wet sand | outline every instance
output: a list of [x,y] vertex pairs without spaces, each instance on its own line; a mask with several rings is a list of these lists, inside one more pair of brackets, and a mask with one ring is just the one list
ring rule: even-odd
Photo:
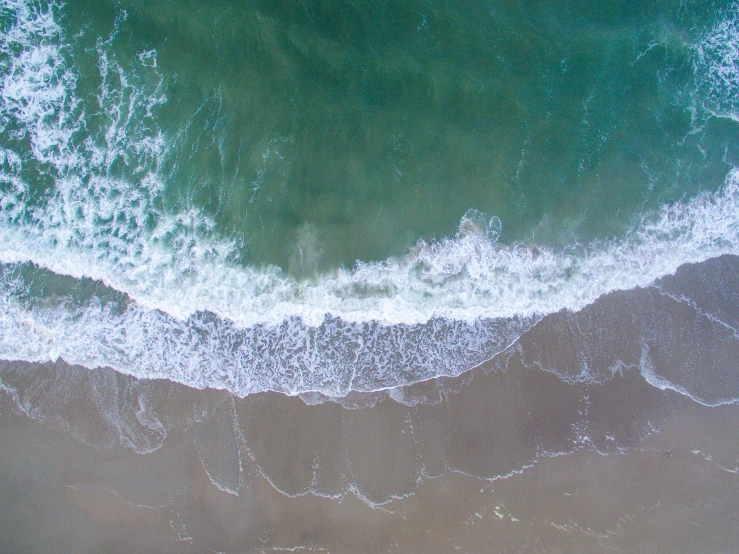
[[104,369],[93,371],[58,363],[42,365],[4,362],[0,368],[0,496],[0,550],[8,552],[314,552],[687,552],[735,552],[739,539],[739,420],[736,321],[739,260],[726,258],[683,269],[651,288],[608,295],[577,314],[562,313],[549,316],[497,358],[457,378],[441,378],[394,391],[350,397],[337,402],[267,393],[240,399],[221,391],[198,391],[167,381],[139,380]]
[[[268,450],[265,459],[249,453],[237,495],[218,489],[206,470],[218,471],[219,460],[204,462],[203,445],[193,432],[168,437],[157,451],[144,455],[121,449],[101,452],[22,415],[12,414],[7,402],[3,406],[0,470],[2,549],[7,552],[263,552],[299,547],[294,551],[377,552],[732,552],[739,541],[737,481],[739,468],[739,407],[705,408],[667,392],[671,406],[662,430],[624,452],[611,451],[607,456],[588,446],[570,455],[544,456],[534,466],[495,481],[463,474],[463,469],[440,471],[440,476],[414,482],[407,453],[391,442],[372,457],[373,438],[380,443],[384,437],[360,436],[371,443],[345,445],[354,454],[370,457],[362,469],[382,483],[376,486],[395,490],[412,489],[414,494],[374,507],[350,493],[338,500],[300,492],[316,483],[300,457],[311,449],[308,442],[291,435],[280,451]],[[489,471],[486,461],[496,445],[482,440],[473,445],[465,433],[453,445],[470,447],[449,461],[470,470]],[[377,408],[376,418],[394,419],[399,405],[388,399]],[[283,427],[269,413],[249,422],[266,430]],[[355,410],[342,413],[353,433]],[[265,476],[257,472],[252,455],[264,465]],[[411,425],[401,423],[395,435],[407,434]],[[221,460],[221,476],[228,474],[227,460]],[[298,406],[299,399],[284,399],[286,405]],[[306,423],[317,423],[309,414]]]

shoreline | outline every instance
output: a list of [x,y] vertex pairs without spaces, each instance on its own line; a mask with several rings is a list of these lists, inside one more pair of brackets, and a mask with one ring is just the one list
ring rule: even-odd
[[739,68],[739,0],[640,4],[483,2],[93,2],[89,0],[0,0],[0,439],[0,552],[264,554],[270,552],[564,554],[735,553],[739,539]]
[[140,380],[108,369],[92,370],[63,364],[0,363],[0,493],[6,501],[0,511],[0,543],[8,551],[79,551],[266,552],[288,548],[296,551],[503,552],[723,552],[739,540],[733,521],[739,513],[735,500],[739,467],[738,371],[739,343],[732,329],[739,328],[739,258],[726,257],[683,269],[649,288],[607,295],[578,313],[561,312],[545,318],[502,354],[456,378],[440,378],[385,392],[351,395],[339,400],[266,392],[239,398],[225,391],[192,389],[166,380]]

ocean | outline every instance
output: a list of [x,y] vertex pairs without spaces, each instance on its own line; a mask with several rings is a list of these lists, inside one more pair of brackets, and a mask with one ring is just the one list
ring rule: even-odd
[[739,252],[738,68],[736,3],[576,4],[469,3],[465,5],[259,2],[181,3],[5,1],[2,6],[1,255],[3,284],[2,359],[41,362],[60,359],[90,368],[109,367],[133,376],[166,378],[195,387],[225,388],[240,396],[267,390],[296,394],[317,391],[331,396],[390,388],[444,375],[457,375],[495,356],[543,316],[563,310],[578,311],[605,293],[647,286],[685,264]]
[[[172,399],[136,393],[136,416],[112,416],[119,436],[101,438],[58,407],[84,394],[101,414],[121,410],[123,383],[149,383],[226,393],[232,404],[279,392],[308,407],[364,411],[386,401],[410,408],[439,406],[468,385],[474,373],[554,376],[552,411],[573,434],[562,443],[531,434],[525,454],[479,470],[460,464],[455,473],[489,479],[517,474],[541,458],[582,450],[628,449],[654,433],[664,418],[642,418],[622,441],[608,423],[601,446],[572,414],[634,369],[644,395],[668,394],[710,409],[739,403],[735,348],[739,308],[736,258],[739,254],[739,4],[734,0],[589,1],[437,0],[0,0],[0,361],[0,389],[23,414],[59,425],[95,449],[122,445],[142,454],[159,450],[170,427],[153,413]],[[319,493],[333,499],[351,493],[375,507],[412,493],[406,485],[358,485],[351,471],[331,486],[306,485],[289,494]],[[208,476],[223,490],[239,492],[244,480],[219,481],[212,466]],[[414,483],[439,474],[418,462]],[[269,468],[257,472],[284,492]]]

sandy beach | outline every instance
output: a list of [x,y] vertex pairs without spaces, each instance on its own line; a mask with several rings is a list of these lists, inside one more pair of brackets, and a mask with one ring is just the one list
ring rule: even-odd
[[[184,433],[172,432],[157,451],[143,456],[128,449],[96,450],[63,433],[19,414],[3,401],[0,489],[5,500],[0,514],[4,552],[269,552],[290,549],[299,552],[732,552],[737,542],[738,407],[705,408],[672,393],[645,394],[622,410],[620,400],[630,395],[623,390],[603,411],[599,425],[623,431],[620,449],[588,445],[571,454],[545,454],[530,467],[534,446],[520,435],[502,431],[489,407],[484,414],[459,414],[459,407],[449,407],[446,418],[434,418],[431,407],[407,409],[388,399],[380,403],[368,414],[339,407],[305,407],[299,399],[266,396],[240,404],[227,397],[212,403],[235,408],[244,427],[262,430],[237,439],[220,423],[217,408],[206,430],[197,425]],[[362,488],[362,500],[351,491],[335,498],[322,495],[340,492],[347,468],[345,455]],[[628,437],[628,428],[638,428],[645,418],[659,419],[661,430],[642,440]],[[567,434],[568,425],[551,421],[557,416],[545,404],[538,416],[550,422],[542,431]],[[507,392],[521,385],[495,375],[486,385],[508,385]],[[638,387],[637,379],[621,378],[611,391]],[[383,505],[371,505],[366,495],[384,499]],[[482,478],[499,472],[511,472],[507,478]],[[526,383],[546,391],[547,381]],[[562,448],[573,448],[573,443],[560,436]],[[476,382],[476,394],[492,391]]]

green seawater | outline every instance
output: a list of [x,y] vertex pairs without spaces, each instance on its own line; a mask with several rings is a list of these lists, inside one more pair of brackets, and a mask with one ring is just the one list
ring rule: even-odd
[[502,221],[501,241],[565,246],[623,235],[640,217],[663,204],[683,200],[702,190],[717,190],[736,158],[736,122],[706,115],[706,97],[695,71],[695,44],[731,2],[556,1],[218,0],[69,0],[59,17],[69,45],[65,53],[78,73],[76,92],[85,107],[84,136],[106,134],[106,104],[100,102],[100,50],[130,78],[128,84],[109,77],[110,94],[132,97],[138,90],[161,98],[155,105],[134,101],[134,110],[152,112],[150,136],[163,140],[167,151],[158,162],[117,158],[109,173],[130,180],[145,171],[155,171],[165,183],[158,210],[175,215],[194,207],[214,220],[213,235],[236,242],[239,263],[258,266],[273,264],[300,278],[341,266],[402,255],[418,241],[453,236],[464,213],[473,208]]

